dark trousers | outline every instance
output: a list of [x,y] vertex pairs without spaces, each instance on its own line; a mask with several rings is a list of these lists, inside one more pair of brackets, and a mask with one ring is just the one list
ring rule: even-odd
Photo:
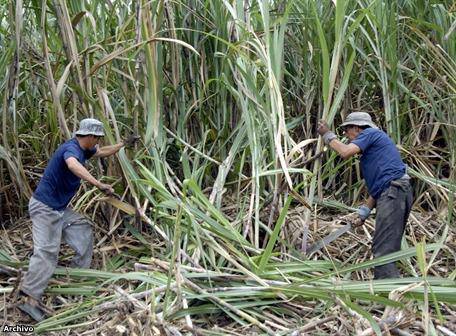
[[[400,179],[391,182],[391,186],[382,193],[376,204],[377,213],[376,218],[375,230],[372,247],[374,257],[378,257],[395,252],[400,250],[402,237],[410,212],[413,200],[412,189],[408,179]],[[394,262],[375,267],[374,272],[375,279],[396,278],[401,275]]]

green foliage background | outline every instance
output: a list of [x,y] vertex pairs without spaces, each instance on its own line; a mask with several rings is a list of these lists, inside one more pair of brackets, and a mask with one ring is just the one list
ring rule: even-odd
[[[70,137],[83,117],[95,117],[103,121],[108,131],[106,143],[120,141],[123,135],[133,132],[141,135],[141,143],[135,150],[119,153],[118,159],[95,165],[92,172],[114,186],[167,241],[175,243],[168,260],[174,260],[181,248],[213,271],[229,265],[258,280],[272,253],[271,249],[262,250],[280,227],[287,211],[275,222],[289,195],[291,206],[305,203],[312,208],[329,197],[353,207],[364,199],[365,192],[356,160],[342,161],[332,152],[325,152],[321,140],[316,137],[316,122],[322,118],[335,128],[350,111],[366,111],[397,143],[414,179],[416,209],[438,211],[451,226],[454,216],[456,149],[455,129],[456,59],[455,5],[450,1],[387,1],[373,0],[317,1],[305,0],[283,1],[216,0],[164,1],[112,1],[17,0],[0,4],[0,85],[2,97],[0,148],[0,167],[1,213],[4,219],[23,215],[27,200],[50,156],[59,144]],[[93,209],[96,191],[85,186],[74,205],[84,211]],[[220,209],[235,204],[236,212],[228,220]],[[123,220],[115,213],[109,218],[112,228]],[[261,215],[271,203],[272,208],[265,221]],[[308,222],[312,211],[304,210],[303,219]],[[239,313],[238,318],[253,322]]]

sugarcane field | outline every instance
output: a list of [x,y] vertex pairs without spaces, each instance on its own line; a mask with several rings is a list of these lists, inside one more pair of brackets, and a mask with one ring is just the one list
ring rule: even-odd
[[0,335],[212,335],[399,335],[456,336],[456,3],[451,0],[267,0],[79,0],[13,0],[0,2],[0,322]]

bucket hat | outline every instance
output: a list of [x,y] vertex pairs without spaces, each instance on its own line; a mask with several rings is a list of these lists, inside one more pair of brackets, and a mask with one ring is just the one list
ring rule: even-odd
[[103,123],[96,119],[88,118],[81,120],[79,127],[79,131],[78,129],[75,134],[78,135],[87,135],[104,136],[105,134],[104,135]]
[[378,128],[372,121],[371,117],[368,113],[364,112],[352,112],[347,116],[345,120],[340,126],[341,127],[347,126],[350,125],[363,126],[367,126],[378,129]]

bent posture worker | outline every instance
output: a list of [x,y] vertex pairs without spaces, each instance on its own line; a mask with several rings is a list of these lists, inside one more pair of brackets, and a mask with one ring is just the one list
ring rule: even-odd
[[[377,210],[375,228],[372,246],[374,257],[379,257],[400,250],[401,240],[410,211],[412,203],[412,191],[409,177],[406,173],[406,168],[395,145],[388,135],[382,131],[373,123],[369,114],[364,112],[353,112],[348,115],[345,121],[341,126],[349,140],[350,144],[345,144],[338,140],[336,135],[330,131],[325,121],[319,121],[318,132],[323,138],[325,143],[338,153],[343,159],[347,159],[357,154],[361,154],[360,160],[362,173],[366,183],[369,194],[367,204],[360,207],[358,211],[360,224],[366,220],[375,206]],[[374,268],[374,275],[375,279],[394,278],[401,276],[394,262]]]
[[51,158],[39,183],[29,203],[29,212],[33,224],[32,231],[34,248],[27,272],[20,288],[21,293],[26,295],[25,301],[17,307],[37,321],[45,319],[45,313],[40,307],[41,297],[56,267],[62,238],[76,253],[71,263],[71,267],[90,268],[93,250],[93,240],[92,229],[89,221],[79,214],[67,207],[69,203],[79,188],[82,179],[95,186],[108,195],[113,194],[114,190],[109,184],[104,184],[91,175],[84,165],[85,161],[93,157],[105,157],[115,154],[125,145],[131,146],[139,138],[132,135],[122,142],[111,146],[98,147],[99,139],[104,136],[103,124],[95,119],[85,119],[80,122],[80,127],[75,137],[60,145]]

